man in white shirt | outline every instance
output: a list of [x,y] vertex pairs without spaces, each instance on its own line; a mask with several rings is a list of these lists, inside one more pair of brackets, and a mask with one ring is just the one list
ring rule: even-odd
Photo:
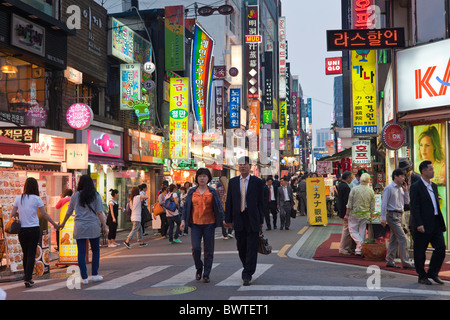
[[265,219],[267,227],[267,230],[271,230],[270,214],[272,214],[272,218],[273,224],[274,229],[277,229],[277,188],[274,186],[272,177],[268,177],[266,183],[265,190],[267,194],[267,208],[265,212]]
[[280,230],[289,230],[290,225],[290,221],[291,215],[290,217],[291,210],[294,204],[293,194],[291,188],[288,184],[289,179],[286,177],[281,178],[281,184],[279,188],[278,187],[277,207],[280,211]]
[[393,182],[384,189],[382,197],[381,212],[381,226],[386,227],[386,221],[389,225],[391,234],[388,250],[386,257],[386,267],[399,268],[394,262],[395,254],[399,248],[401,262],[404,269],[410,269],[414,268],[409,262],[409,256],[407,250],[407,241],[406,236],[403,230],[402,219],[404,205],[409,203],[410,199],[405,180],[405,175],[402,169],[395,169],[392,174],[392,178]]

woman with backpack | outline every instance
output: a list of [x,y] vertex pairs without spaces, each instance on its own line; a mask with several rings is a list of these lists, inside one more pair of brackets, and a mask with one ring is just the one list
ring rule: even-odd
[[[191,228],[192,253],[195,265],[197,271],[195,276],[196,280],[201,280],[203,275],[203,282],[207,283],[211,282],[209,277],[213,264],[215,232],[215,228],[222,226],[225,218],[223,207],[218,192],[207,184],[212,180],[211,172],[206,168],[201,168],[196,171],[195,181],[197,186],[190,189],[186,198],[182,216],[181,229],[184,229],[186,222]],[[202,239],[204,248],[204,262],[201,260],[202,246],[201,247]]]
[[132,249],[129,242],[137,232],[137,238],[140,242],[140,247],[144,247],[149,245],[143,241],[143,232],[141,223],[141,219],[142,201],[148,199],[148,196],[141,195],[138,187],[133,187],[131,192],[129,205],[131,209],[131,214],[130,218],[133,224],[132,229],[127,238],[124,244],[128,249]]
[[[169,241],[171,244],[176,243],[183,243],[178,238],[180,234],[180,228],[181,218],[179,212],[179,202],[178,197],[176,191],[175,193],[176,185],[172,184],[168,187],[169,193],[165,197],[164,201],[166,211],[166,215],[169,226]],[[174,237],[173,231],[175,222],[177,226],[176,228],[175,235]]]

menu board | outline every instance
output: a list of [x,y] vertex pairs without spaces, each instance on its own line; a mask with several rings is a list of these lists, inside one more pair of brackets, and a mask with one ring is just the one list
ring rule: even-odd
[[[5,171],[0,171],[0,199],[2,222],[1,226],[3,231],[5,224],[9,221],[9,217],[11,213],[16,196],[22,194],[23,187],[27,176],[17,173],[19,172]],[[23,255],[17,234],[9,234],[4,232],[0,232],[0,245],[3,241],[3,248],[0,247],[0,259],[4,259],[11,272],[16,272],[23,271],[23,263],[22,259]]]
[[[67,221],[63,229],[60,230],[59,249],[59,264],[78,264],[78,252],[77,248],[76,241],[73,237],[74,225],[75,212],[74,211]],[[67,202],[61,207],[60,214],[60,223],[63,221],[68,209],[69,203],[71,202]]]

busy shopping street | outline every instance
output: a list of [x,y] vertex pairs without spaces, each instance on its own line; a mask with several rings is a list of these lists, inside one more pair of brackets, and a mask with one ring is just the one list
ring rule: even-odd
[[445,167],[450,158],[450,2],[445,0],[351,0],[329,1],[281,0],[0,0],[0,301],[96,300],[147,300],[173,304],[167,315],[214,318],[253,315],[270,318],[297,307],[292,301],[329,301],[358,300],[369,304],[376,300],[450,300],[449,170]]

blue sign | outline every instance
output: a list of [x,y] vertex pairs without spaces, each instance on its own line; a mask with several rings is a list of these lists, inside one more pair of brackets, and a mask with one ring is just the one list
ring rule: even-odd
[[240,128],[240,119],[241,99],[241,89],[237,88],[231,88],[230,91],[230,129]]

